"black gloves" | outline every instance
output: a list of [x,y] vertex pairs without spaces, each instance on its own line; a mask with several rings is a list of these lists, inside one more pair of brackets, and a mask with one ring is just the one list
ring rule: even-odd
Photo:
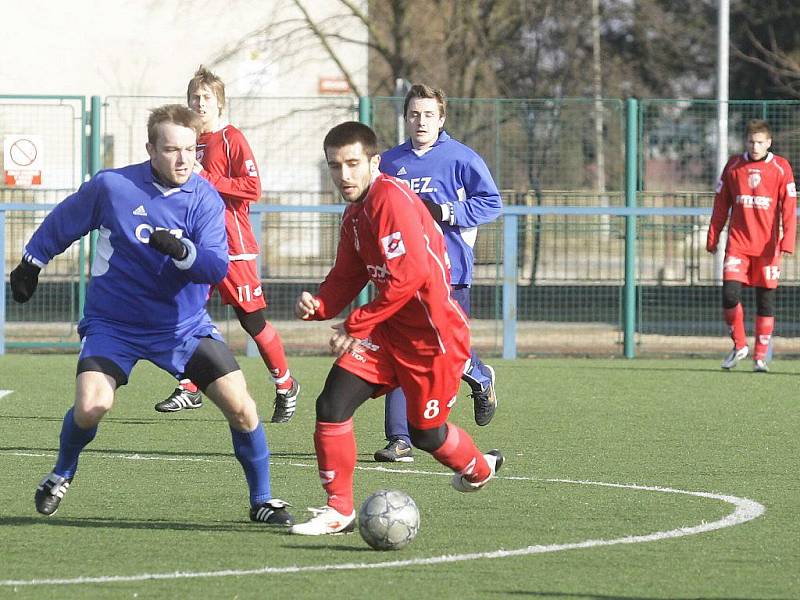
[[186,258],[189,252],[187,247],[176,237],[168,231],[164,230],[156,230],[150,236],[149,241],[149,245],[154,249],[161,253],[171,257],[176,260],[182,260]]
[[33,296],[38,284],[38,275],[41,269],[34,264],[23,259],[15,269],[10,274],[10,283],[13,299],[19,303],[25,303]]
[[443,214],[441,205],[431,201],[427,200],[422,200],[428,210],[434,219],[437,223],[443,221]]

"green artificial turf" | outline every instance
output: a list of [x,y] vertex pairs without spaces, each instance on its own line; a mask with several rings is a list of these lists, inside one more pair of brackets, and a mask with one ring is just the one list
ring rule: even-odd
[[[0,598],[511,598],[600,599],[787,599],[800,597],[800,452],[800,363],[776,360],[769,375],[751,373],[747,362],[728,374],[713,360],[495,360],[500,403],[496,417],[488,427],[476,427],[465,385],[450,419],[468,431],[484,451],[499,447],[507,459],[499,477],[478,494],[459,494],[449,486],[449,472],[419,450],[413,463],[385,465],[373,462],[372,453],[383,445],[383,399],[367,402],[355,416],[359,453],[355,484],[356,503],[381,487],[403,489],[414,498],[421,512],[420,533],[410,546],[397,552],[374,552],[355,534],[314,538],[293,536],[248,521],[245,477],[232,455],[229,428],[215,406],[163,416],[152,405],[169,394],[175,382],[147,362],[139,364],[81,459],[79,471],[58,513],[48,519],[35,513],[32,494],[39,480],[53,466],[63,414],[72,403],[75,356],[7,355],[0,357],[0,389],[14,390],[0,399]],[[313,454],[314,402],[333,359],[294,358],[290,365],[303,386],[298,411],[291,423],[265,425],[271,449],[273,494],[290,502],[299,521],[308,518],[305,507],[325,504]],[[659,535],[646,542],[640,536],[712,524],[735,512],[730,501],[678,492],[708,492],[752,500],[766,507],[763,515],[742,524],[678,537]],[[253,395],[258,399],[262,415],[270,416],[274,391],[259,360],[240,359]],[[601,485],[618,484],[673,491]]]

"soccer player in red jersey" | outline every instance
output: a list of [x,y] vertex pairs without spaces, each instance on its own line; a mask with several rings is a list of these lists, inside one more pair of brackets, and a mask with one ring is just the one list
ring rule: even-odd
[[722,305],[734,346],[721,365],[723,369],[731,369],[749,354],[744,323],[744,311],[740,302],[742,286],[755,287],[757,314],[755,323],[754,372],[768,372],[767,353],[774,326],[775,295],[779,279],[782,253],[790,254],[794,251],[796,236],[796,191],[792,168],[787,160],[771,152],[772,135],[768,122],[756,119],[749,122],[746,129],[747,153],[730,157],[718,182],[707,240],[707,252],[716,253],[720,235],[729,217],[728,237],[723,266]]
[[320,477],[328,498],[325,507],[311,510],[316,516],[289,529],[296,535],[323,535],[354,530],[353,478],[357,456],[352,415],[362,403],[399,386],[405,393],[411,442],[456,472],[451,483],[459,492],[479,491],[500,469],[504,459],[497,449],[483,455],[465,431],[447,421],[470,352],[469,321],[450,293],[449,261],[441,228],[435,222],[419,197],[398,179],[380,173],[376,134],[367,126],[357,122],[344,122],[329,131],[322,146],[333,182],[348,205],[343,216],[335,263],[315,295],[303,291],[294,308],[299,319],[324,320],[337,316],[370,280],[378,291],[372,301],[352,311],[345,321],[334,326],[329,348],[337,357],[316,404],[315,447]]
[[[195,171],[215,187],[225,203],[225,216],[229,250],[229,268],[226,278],[216,286],[224,303],[232,306],[243,328],[253,339],[276,387],[276,395],[271,422],[287,422],[294,414],[299,393],[299,384],[291,375],[280,336],[265,316],[266,302],[257,268],[258,247],[249,217],[249,204],[261,198],[261,184],[254,155],[241,131],[221,119],[225,103],[225,90],[223,80],[201,65],[187,86],[187,99],[189,107],[201,117],[202,129],[197,141],[197,160]],[[160,412],[175,412],[185,409],[200,408],[202,404],[201,394],[193,382],[184,378],[168,399],[156,404],[155,409]]]

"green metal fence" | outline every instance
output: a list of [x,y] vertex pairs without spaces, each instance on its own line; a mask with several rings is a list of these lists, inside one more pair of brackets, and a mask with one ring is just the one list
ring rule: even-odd
[[[649,99],[640,101],[638,157],[640,185],[638,189],[649,192],[701,192],[710,190],[719,175],[717,162],[719,103],[711,100],[665,100]],[[727,105],[727,145],[730,155],[744,151],[744,131],[748,121],[755,118],[767,119],[773,130],[773,151],[784,156],[794,165],[800,165],[800,106],[797,101],[729,101]],[[658,201],[658,195],[651,195],[651,200]],[[664,200],[674,200],[667,195]]]
[[[510,354],[509,338],[516,354],[640,355],[655,354],[720,354],[727,346],[719,308],[718,273],[704,246],[716,172],[717,103],[708,101],[648,100],[639,101],[450,99],[446,127],[450,134],[471,146],[486,159],[503,193],[507,217],[480,228],[476,249],[476,277],[473,291],[474,341],[484,354]],[[338,208],[322,156],[321,140],[332,124],[357,118],[372,124],[386,148],[404,136],[398,116],[398,98],[229,98],[228,116],[245,134],[257,156],[264,186],[264,200],[253,212],[261,239],[261,271],[270,305],[268,312],[292,352],[324,351],[327,327],[293,322],[290,309],[297,292],[317,284],[332,264],[338,235]],[[145,160],[147,109],[168,102],[184,102],[180,97],[111,97],[93,101],[89,114],[82,99],[4,98],[0,105],[0,133],[39,132],[48,139],[69,139],[69,149],[47,173],[74,172],[68,184],[46,179],[42,187],[0,188],[0,206],[55,203],[76,188],[87,172]],[[35,300],[23,306],[0,300],[0,342],[10,347],[75,345],[89,245],[84,241],[48,266]],[[743,125],[751,117],[767,117],[775,130],[775,150],[800,165],[797,102],[729,102],[728,111],[730,153],[741,151]],[[778,352],[800,353],[800,268],[794,259],[784,262],[775,342]],[[1,257],[7,272],[19,261],[22,245],[45,212],[0,209]],[[214,299],[209,306],[236,349],[244,349],[245,337],[233,315]],[[87,140],[83,134],[88,123],[95,123]],[[751,299],[746,298],[746,308],[752,316]]]

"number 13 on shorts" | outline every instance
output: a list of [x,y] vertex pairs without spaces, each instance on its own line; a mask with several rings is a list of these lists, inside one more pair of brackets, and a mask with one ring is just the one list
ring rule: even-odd
[[764,267],[763,271],[765,280],[770,281],[777,281],[780,276],[780,266],[774,265],[769,265]]

